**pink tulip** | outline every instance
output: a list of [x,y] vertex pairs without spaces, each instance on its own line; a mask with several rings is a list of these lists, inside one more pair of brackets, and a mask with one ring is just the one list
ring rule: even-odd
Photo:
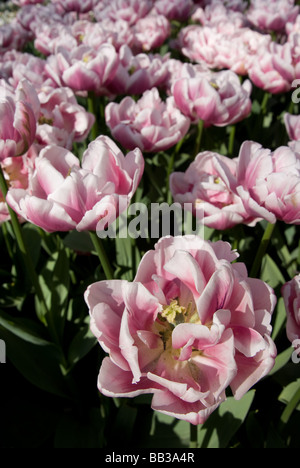
[[268,92],[275,94],[286,92],[290,90],[293,82],[296,76],[295,62],[294,64],[291,44],[287,43],[283,45],[272,43],[269,47],[261,50],[257,55],[253,57],[252,63],[249,65],[248,70],[249,77],[256,86]]
[[290,140],[295,141],[300,141],[300,118],[298,115],[294,115],[287,113],[285,114],[284,115],[284,121],[287,132],[290,139]]
[[188,207],[193,207],[193,214],[203,220],[204,225],[214,229],[221,230],[229,229],[238,224],[255,224],[258,220],[251,218],[245,209],[241,199],[235,192],[236,186],[236,179],[237,159],[230,159],[219,154],[207,151],[199,154],[194,161],[185,172],[174,172],[170,178],[170,188],[175,202],[177,202]]
[[149,15],[146,17],[138,20],[134,28],[134,37],[133,46],[139,50],[146,51],[150,51],[159,47],[164,43],[171,33],[171,28],[169,20],[165,16],[161,15]]
[[86,111],[83,107],[79,105],[73,91],[69,88],[60,88],[54,89],[50,87],[44,87],[39,94],[39,99],[41,105],[36,137],[37,143],[43,146],[50,145],[55,145],[62,146],[68,149],[72,148],[73,142],[80,142],[86,139],[94,123],[95,119],[94,115]]
[[270,150],[262,148],[260,144],[248,141],[242,145],[238,159],[237,172],[237,186],[236,190],[242,199],[246,210],[251,216],[263,218],[274,224],[277,218],[289,224],[300,224],[300,154],[288,147],[281,147],[272,152]]
[[56,80],[69,87],[75,92],[81,92],[92,91],[98,94],[106,94],[106,87],[113,79],[117,71],[119,61],[117,52],[111,44],[105,43],[100,46],[97,51],[84,45],[79,46],[70,52],[64,48],[60,48],[56,55],[48,58],[46,70],[50,77],[58,76]]
[[216,243],[207,242],[196,236],[162,238],[155,247],[142,258],[135,280],[131,283],[124,280],[103,281],[90,285],[85,294],[85,299],[89,308],[91,330],[109,356],[103,360],[98,379],[98,388],[104,395],[112,397],[133,397],[143,394],[153,394],[152,409],[195,424],[201,424],[226,399],[225,390],[230,387],[236,399],[240,399],[256,382],[268,374],[275,362],[276,348],[270,337],[271,331],[270,323],[276,300],[273,290],[261,280],[248,278],[245,264],[233,263],[239,255],[226,243],[221,241]]
[[9,50],[21,50],[25,46],[26,42],[30,40],[30,36],[28,33],[16,19],[12,19],[9,24],[1,24],[0,29],[0,53],[3,53]]
[[133,55],[132,51],[127,45],[123,45],[119,51],[119,65],[116,74],[111,82],[108,86],[108,90],[114,95],[130,94],[138,95],[143,93],[147,90],[164,85],[168,75],[168,66],[169,56],[163,57],[158,54],[154,54],[138,53],[137,55]]
[[[217,44],[217,54],[215,59],[218,64],[218,69],[230,69],[239,75],[246,76],[252,64],[255,59],[257,54],[268,47],[272,40],[271,35],[265,34],[261,34],[248,28],[236,28],[231,32],[225,31],[219,27],[220,33]],[[226,24],[226,28],[229,28],[228,24]]]
[[35,36],[34,45],[36,49],[46,56],[53,54],[55,54],[59,47],[66,47],[70,51],[78,45],[76,40],[72,33],[71,28],[65,25],[61,24],[52,24],[50,25],[46,24],[42,24],[37,26],[35,30]]
[[[3,59],[5,70],[6,79],[13,88],[17,88],[20,82],[26,80],[32,86],[37,90],[41,88],[45,83],[46,85],[48,77],[45,73],[45,61],[40,58],[28,53],[23,53],[15,51],[10,51],[12,52],[4,54]],[[47,82],[50,83],[50,80]]]
[[158,14],[163,15],[170,20],[185,21],[189,19],[191,12],[193,8],[193,4],[192,0],[157,0],[154,5],[154,9]]
[[66,149],[55,146],[49,146],[43,149],[35,162],[35,170],[31,180],[31,186],[29,190],[19,189],[10,189],[7,196],[7,202],[17,213],[25,219],[49,232],[60,231],[67,231],[75,228],[79,231],[86,230],[96,230],[97,224],[106,214],[108,206],[114,206],[116,215],[119,215],[119,206],[127,208],[142,176],[144,165],[144,161],[141,153],[138,149],[124,156],[113,142],[107,137],[101,136],[90,144],[83,156],[82,166],[80,167],[78,158]]
[[206,126],[214,125],[217,126],[224,126],[236,123],[249,115],[251,111],[252,105],[250,98],[252,87],[248,79],[241,85],[238,77],[235,73],[228,70],[208,75],[197,75],[193,78],[185,78],[177,80],[173,87],[173,92],[175,103],[180,110],[194,122],[199,120],[203,120]]
[[9,157],[20,156],[26,153],[32,144],[34,140],[36,132],[36,116],[34,111],[34,107],[36,102],[37,96],[34,89],[25,79],[19,85],[14,96],[10,91],[8,87],[0,86],[0,161]]
[[16,16],[17,20],[22,26],[26,30],[32,35],[32,39],[34,39],[35,30],[42,25],[61,24],[67,24],[69,20],[69,16],[62,14],[54,3],[50,3],[46,5],[41,5],[29,4],[25,5],[18,11]]
[[106,122],[109,127],[114,138],[122,144],[127,149],[132,149],[138,146],[142,151],[151,152],[165,150],[171,147],[180,141],[185,135],[189,129],[190,125],[190,120],[182,114],[176,107],[172,97],[167,98],[166,102],[162,101],[156,88],[151,89],[153,90],[146,91],[137,103],[129,96],[124,98],[120,104],[114,103],[109,103],[106,108],[105,113]]
[[25,5],[38,4],[43,3],[43,0],[12,0],[13,3],[20,7],[23,7]]
[[[19,189],[27,189],[29,185],[30,180],[33,168],[34,160],[34,155],[29,152],[23,156],[16,158],[8,158],[4,159],[1,163],[1,167],[8,187]],[[0,224],[10,219],[10,216],[6,202],[2,193],[0,191]]]
[[93,7],[93,0],[52,0],[53,5],[57,5],[60,7],[66,12],[70,11],[74,11],[78,13],[83,13],[91,11]]
[[196,25],[191,25],[181,29],[179,36],[179,45],[181,52],[193,62],[204,63],[210,68],[218,68],[218,63],[216,59],[218,55],[217,46],[219,41],[220,35],[216,28],[210,27],[203,27]]
[[99,21],[104,18],[109,18],[114,21],[121,19],[125,21],[130,25],[134,25],[139,19],[145,17],[149,13],[153,6],[153,0],[106,0],[103,6],[99,4],[99,11],[97,15],[98,22]]
[[290,342],[293,343],[293,341],[300,338],[300,275],[297,275],[291,280],[285,284],[282,288],[282,293],[284,300],[286,310],[287,318],[286,330],[287,336]]
[[224,6],[224,2],[218,1],[214,1],[209,3],[205,6],[203,8],[199,7],[196,9],[192,16],[193,21],[197,21],[206,26],[218,26],[232,25],[236,28],[240,28],[246,25],[246,19],[243,13],[245,6],[244,2],[240,5],[234,5],[234,8],[231,8],[227,1]]
[[283,32],[287,22],[294,22],[299,12],[299,7],[295,5],[294,0],[268,0],[268,3],[264,0],[252,0],[247,15],[248,20],[255,26],[263,30],[270,31],[276,31]]

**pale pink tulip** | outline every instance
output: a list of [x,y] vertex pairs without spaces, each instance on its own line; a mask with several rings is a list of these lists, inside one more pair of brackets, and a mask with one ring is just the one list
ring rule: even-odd
[[299,12],[299,6],[296,6],[294,0],[252,0],[249,9],[246,14],[249,21],[255,26],[263,30],[270,31],[278,31],[280,32],[284,31],[285,27],[288,22],[294,22]]
[[250,98],[252,87],[250,81],[246,80],[241,86],[238,76],[233,72],[228,70],[223,72],[212,73],[210,76],[198,74],[193,78],[185,78],[177,80],[173,87],[173,94],[176,105],[180,110],[194,122],[200,120],[204,121],[205,126],[215,125],[216,126],[224,126],[236,123],[249,115],[251,111],[252,105]]
[[287,132],[289,137],[291,141],[300,141],[300,116],[287,113],[285,114],[284,115],[284,121]]
[[59,47],[66,47],[70,51],[78,45],[76,38],[73,35],[70,27],[62,24],[42,24],[35,28],[35,36],[34,45],[36,49],[46,56],[53,54],[55,54]]
[[43,85],[47,84],[47,79],[50,84],[50,81],[45,73],[45,61],[42,59],[31,54],[14,51],[9,53],[4,54],[3,59],[5,70],[6,78],[8,82],[13,88],[17,88],[21,81],[26,80],[38,91]]
[[52,0],[53,5],[57,5],[62,8],[62,10],[66,12],[70,11],[74,11],[78,13],[85,13],[91,11],[93,7],[93,0]]
[[[1,167],[8,187],[14,188],[27,189],[29,185],[33,169],[34,161],[34,154],[30,154],[30,151],[23,156],[16,158],[8,158],[4,159],[1,163]],[[0,190],[0,224],[10,219],[10,215],[8,209],[7,204],[3,195]],[[22,221],[22,218],[19,219]]]
[[137,55],[133,55],[132,51],[127,45],[123,45],[119,51],[119,65],[116,74],[111,82],[108,86],[108,90],[114,95],[121,95],[125,94],[130,95],[138,95],[155,87],[163,86],[166,81],[168,74],[168,67],[169,55],[163,57],[158,54],[154,54],[138,53]]
[[50,77],[54,78],[57,82],[69,87],[75,92],[83,92],[92,91],[98,94],[106,94],[106,87],[113,79],[117,71],[119,61],[117,53],[113,45],[106,43],[100,46],[97,51],[87,46],[81,45],[74,49],[70,52],[66,49],[61,47],[57,52],[56,56],[48,57],[47,64],[45,68]]
[[253,57],[252,61],[248,68],[249,77],[254,84],[265,91],[275,94],[286,92],[290,90],[293,82],[296,77],[296,71],[291,44],[287,43],[283,45],[279,44],[271,43],[268,47],[259,51],[257,55]]
[[226,157],[216,153],[206,151],[198,155],[185,172],[174,172],[170,178],[170,189],[173,195],[174,201],[193,209],[192,213],[203,221],[204,225],[214,229],[221,230],[229,229],[238,224],[255,224],[258,220],[251,218],[245,209],[241,199],[236,193],[236,178],[237,160]]
[[125,21],[130,25],[134,25],[139,19],[145,17],[149,13],[152,8],[154,3],[153,0],[105,0],[104,5],[99,5],[99,10],[96,16],[99,21],[105,18],[109,18],[114,21],[121,19]]
[[123,99],[120,104],[114,103],[109,103],[105,110],[105,114],[106,122],[109,127],[114,138],[122,144],[127,149],[132,149],[138,146],[142,151],[149,152],[153,152],[167,149],[173,146],[181,140],[186,134],[190,126],[190,120],[181,113],[176,107],[172,97],[167,98],[166,102],[162,101],[156,87],[151,90],[146,91],[137,103],[132,98],[128,96]]
[[189,26],[181,30],[179,37],[179,46],[183,54],[191,60],[200,64],[205,64],[212,69],[229,69],[241,75],[247,75],[250,67],[255,59],[257,54],[260,53],[263,59],[263,53],[270,44],[272,40],[271,35],[266,34],[262,34],[247,27],[239,28],[234,27],[231,22],[227,23],[201,27],[196,25]]
[[62,146],[68,149],[72,148],[73,142],[80,142],[86,139],[95,121],[95,116],[85,110],[85,108],[78,104],[77,100],[73,92],[70,88],[60,88],[54,89],[50,87],[45,87],[39,92],[40,110],[36,138],[37,143],[42,146],[51,145],[55,145]]
[[248,278],[245,264],[234,263],[239,255],[226,243],[221,241],[216,243],[207,242],[196,236],[162,238],[155,247],[142,258],[135,280],[131,283],[124,280],[106,281],[91,284],[85,294],[85,299],[89,308],[91,330],[109,356],[103,360],[98,379],[98,388],[104,395],[112,397],[133,397],[143,394],[153,394],[152,408],[170,416],[185,420],[195,425],[203,423],[209,416],[226,398],[226,390],[230,387],[236,399],[240,399],[256,382],[268,374],[275,362],[276,348],[271,338],[271,317],[276,301],[274,291],[261,280]]
[[158,14],[163,15],[170,20],[184,21],[188,20],[192,11],[194,5],[192,0],[157,0],[154,5],[154,9]]
[[214,1],[209,3],[203,7],[198,7],[192,16],[193,21],[197,21],[206,26],[212,26],[221,27],[233,25],[236,29],[245,26],[247,21],[245,16],[241,10],[231,9],[228,4],[228,1],[224,6],[224,2]]
[[159,47],[164,43],[171,33],[171,28],[169,20],[165,16],[161,15],[149,15],[144,18],[138,20],[134,28],[134,38],[133,45],[137,50],[146,51],[150,51]]
[[272,152],[257,143],[246,141],[241,147],[238,159],[237,174],[237,192],[242,199],[246,210],[250,215],[263,218],[274,224],[277,218],[289,224],[300,224],[300,154],[288,147],[281,147]]
[[281,291],[284,299],[285,306],[287,317],[286,329],[287,337],[292,344],[296,339],[300,339],[300,275],[297,275],[283,286]]
[[204,27],[196,25],[191,25],[181,29],[178,40],[181,52],[192,61],[202,64],[204,63],[211,68],[218,68],[217,58],[218,54],[217,45],[220,38],[220,34],[215,27]]
[[106,216],[108,206],[114,206],[116,215],[119,215],[119,207],[127,208],[142,176],[144,166],[144,162],[141,152],[137,149],[125,157],[111,139],[101,136],[90,144],[83,156],[82,166],[80,168],[79,159],[66,149],[55,146],[48,146],[41,151],[39,156],[35,161],[35,170],[31,179],[30,189],[10,189],[7,196],[7,202],[16,212],[25,219],[49,232],[60,231],[67,231],[75,228],[80,231],[85,230],[95,230],[99,221]]
[[24,155],[28,151],[34,140],[36,132],[36,124],[35,105],[37,97],[35,90],[25,79],[19,84],[15,95],[11,93],[8,87],[0,86],[0,161],[6,158],[11,157]]
[[43,3],[43,0],[12,0],[12,3],[16,4],[17,6],[22,7],[26,5],[31,5]]

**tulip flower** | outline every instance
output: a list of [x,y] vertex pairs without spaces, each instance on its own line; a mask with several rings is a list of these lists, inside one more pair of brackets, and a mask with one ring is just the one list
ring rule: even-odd
[[277,219],[285,222],[288,224],[300,224],[300,156],[298,152],[288,147],[282,147],[278,148],[273,152],[264,148],[259,144],[254,142],[246,141],[241,147],[238,158],[237,173],[237,186],[236,191],[242,199],[246,210],[251,215],[263,218],[274,224]]
[[25,80],[19,83],[15,97],[8,88],[2,85],[0,88],[0,161],[9,157],[20,156],[26,153],[34,141],[36,132],[36,122],[35,107],[37,100],[37,96],[33,87]]
[[275,362],[276,348],[270,337],[271,331],[270,321],[276,302],[276,297],[272,289],[261,280],[248,278],[244,264],[233,263],[239,255],[231,249],[229,244],[221,241],[216,243],[207,242],[196,236],[161,238],[157,245],[143,257],[134,281],[114,280],[100,282],[90,285],[85,294],[85,299],[89,308],[91,330],[108,356],[102,362],[98,379],[98,389],[105,395],[111,397],[133,397],[144,394],[153,394],[152,409],[197,425],[204,422],[209,416],[226,398],[226,389],[230,387],[236,399],[240,399],[254,384],[270,372]]
[[173,87],[173,94],[175,102],[178,108],[195,123],[200,120],[204,121],[205,126],[215,125],[216,126],[224,126],[236,123],[249,115],[251,111],[252,105],[250,98],[252,87],[250,81],[246,80],[241,86],[238,76],[233,72],[228,70],[211,74],[210,76],[206,73],[197,75],[191,78],[183,78],[176,81]]
[[31,179],[31,184],[29,190],[12,188],[8,191],[7,202],[20,216],[48,232],[67,231],[74,229],[95,231],[99,221],[107,215],[107,207],[112,205],[117,216],[119,215],[119,207],[127,208],[141,178],[144,167],[144,162],[141,152],[137,149],[124,156],[110,138],[101,136],[90,144],[83,156],[82,166],[80,167],[78,158],[65,148],[54,146],[49,146],[43,149],[35,161],[35,169]]
[[214,229],[221,230],[229,229],[238,224],[245,224],[254,225],[258,220],[250,216],[246,210],[241,199],[236,193],[236,180],[237,160],[222,156],[216,153],[206,151],[197,155],[195,161],[191,163],[186,172],[174,172],[170,178],[170,188],[174,201],[189,207],[193,207],[192,211],[195,216],[203,220],[204,225]]
[[161,101],[157,88],[153,88],[152,90],[146,91],[137,103],[129,96],[123,99],[120,104],[114,103],[109,103],[105,110],[105,114],[106,122],[109,127],[114,138],[122,144],[127,149],[132,149],[135,147],[140,147],[141,151],[150,152],[165,150],[173,146],[183,138],[189,129],[190,125],[190,120],[181,113],[176,107],[172,97],[167,98],[166,102]]
[[296,275],[293,279],[284,284],[282,288],[282,293],[285,305],[287,317],[286,331],[288,339],[292,344],[294,340],[300,339],[300,275]]

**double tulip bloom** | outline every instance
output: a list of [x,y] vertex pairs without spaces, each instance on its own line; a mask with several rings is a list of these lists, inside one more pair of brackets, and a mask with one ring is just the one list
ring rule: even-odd
[[200,425],[226,398],[226,389],[230,387],[236,399],[240,399],[254,384],[272,369],[276,355],[276,348],[270,337],[271,331],[270,320],[276,301],[273,290],[261,280],[249,278],[244,264],[234,263],[238,255],[224,242],[213,243],[204,241],[197,236],[162,238],[154,248],[143,257],[134,281],[114,280],[92,284],[84,295],[90,311],[91,329],[101,346],[110,355],[103,360],[98,379],[98,388],[104,395],[112,397],[132,397],[143,394],[153,394],[152,408],[165,414]]
[[172,89],[175,102],[180,111],[194,122],[196,122],[203,119],[205,126],[215,125],[220,127],[236,123],[249,115],[251,111],[252,105],[250,97],[252,89],[251,83],[248,79],[241,86],[238,76],[233,72],[228,70],[216,73],[195,73],[195,76],[181,78],[176,81]]
[[275,223],[277,219],[290,224],[300,224],[300,156],[298,152],[288,147],[281,147],[273,152],[254,142],[246,141],[241,147],[238,158],[230,159],[216,153],[206,152],[200,153],[185,173],[176,172],[171,175],[170,186],[174,199],[181,204],[188,203],[194,207],[194,214],[203,217],[205,225],[220,230],[230,228],[239,223],[254,225],[257,221],[264,219],[271,223]]
[[11,157],[20,156],[26,153],[35,139],[37,123],[37,117],[36,113],[38,106],[38,100],[37,95],[33,87],[27,81],[22,81],[17,88],[14,96],[10,88],[4,85],[0,85],[0,162],[6,158]]
[[300,340],[300,275],[297,275],[291,280],[285,284],[282,288],[282,293],[284,300],[287,316],[286,332],[289,340],[292,344],[296,340]]
[[139,148],[145,152],[151,152],[165,150],[173,146],[181,140],[186,134],[190,127],[190,119],[182,114],[175,104],[173,97],[167,98],[166,102],[162,101],[159,95],[157,87],[145,92],[137,103],[132,98],[128,96],[123,99],[120,104],[114,103],[109,103],[105,110],[105,114],[106,122],[111,131],[113,137],[127,149]]
[[136,149],[124,156],[114,142],[107,137],[101,136],[91,143],[84,154],[81,168],[78,158],[66,149],[56,146],[49,146],[43,149],[35,161],[35,168],[28,189],[16,188],[11,188],[8,193],[7,198],[8,203],[19,216],[49,232],[76,230],[96,230],[98,222],[105,217],[109,223],[109,213],[119,215],[119,207],[127,208],[143,174],[144,162],[140,149]]

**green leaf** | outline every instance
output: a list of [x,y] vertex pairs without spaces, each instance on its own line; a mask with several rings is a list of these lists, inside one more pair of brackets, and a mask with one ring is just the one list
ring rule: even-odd
[[68,391],[66,387],[66,383],[61,371],[61,354],[57,347],[51,343],[44,341],[35,344],[23,339],[7,330],[2,328],[0,331],[0,337],[5,341],[7,358],[28,381],[39,388],[50,393],[63,397],[68,397]]
[[26,245],[27,248],[32,259],[34,266],[36,266],[38,262],[40,256],[41,248],[41,244],[42,240],[34,225],[27,223],[22,228],[24,238]]
[[294,348],[290,347],[289,348],[277,355],[276,359],[275,360],[275,364],[273,368],[270,372],[269,374],[270,376],[273,375],[285,366],[290,360],[292,355],[293,349]]
[[239,401],[235,400],[234,397],[228,397],[226,401],[220,405],[220,406],[208,419],[203,426],[199,426],[199,438],[200,446],[204,448],[224,448],[228,447],[229,443],[244,421],[249,411],[255,395],[255,390],[251,390]]
[[0,326],[23,340],[30,343],[41,346],[50,345],[43,337],[44,331],[37,323],[33,321],[28,319],[16,318],[11,317],[11,316],[3,311],[0,311]]
[[[291,401],[300,387],[300,379],[299,377],[296,381],[292,382],[285,387],[280,394],[278,398],[281,403],[287,404]],[[300,410],[300,403],[296,409]]]
[[79,361],[85,356],[87,355],[90,350],[94,347],[97,342],[96,338],[91,332],[88,325],[82,329],[76,334],[71,343],[69,348],[68,357],[68,361],[71,366],[75,365]]
[[[61,337],[62,336],[67,310],[70,280],[69,269],[69,259],[66,252],[66,249],[62,248],[55,253],[47,262],[40,276],[40,283],[45,299],[48,311],[48,315],[45,319],[49,326],[56,335]],[[38,299],[36,297],[37,310],[41,316],[41,310]]]
[[154,412],[152,426],[149,438],[146,443],[145,447],[150,448],[185,448],[189,447],[190,431],[190,426],[188,422],[176,419],[172,417],[159,412]]
[[274,289],[279,286],[284,284],[285,283],[285,279],[280,270],[273,259],[267,254],[266,254],[262,262],[261,279],[271,286]]
[[285,324],[286,320],[286,311],[284,301],[282,297],[278,300],[276,311],[275,314],[275,318],[273,326],[272,337],[273,341],[275,341],[277,337],[282,330]]

